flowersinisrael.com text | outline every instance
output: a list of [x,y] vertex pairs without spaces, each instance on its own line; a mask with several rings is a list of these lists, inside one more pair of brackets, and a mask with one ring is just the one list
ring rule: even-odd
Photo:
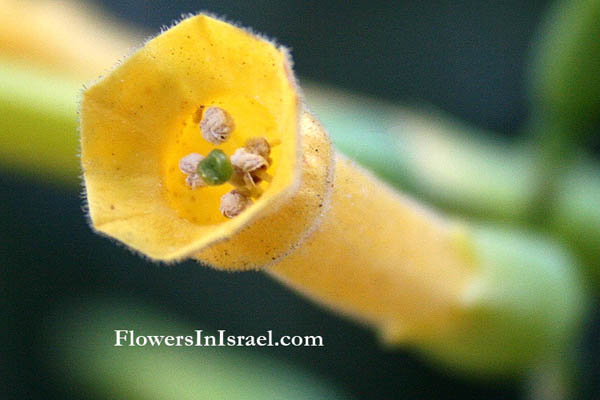
[[268,330],[265,335],[251,335],[247,336],[241,335],[228,335],[225,330],[218,330],[216,335],[204,334],[202,330],[195,330],[192,335],[137,335],[134,330],[114,330],[115,336],[115,340],[114,347],[120,347],[124,346],[133,347],[158,347],[162,346],[171,347],[218,347],[227,346],[250,347],[292,346],[295,347],[323,347],[324,345],[322,336],[318,335],[301,336],[297,335],[294,336],[284,335],[274,339],[272,330]]

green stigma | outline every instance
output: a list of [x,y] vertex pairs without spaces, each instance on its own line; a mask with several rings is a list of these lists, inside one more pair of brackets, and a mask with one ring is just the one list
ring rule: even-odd
[[203,180],[208,185],[219,185],[223,184],[229,180],[233,173],[233,167],[227,155],[222,150],[216,149],[210,152],[198,165],[197,171]]

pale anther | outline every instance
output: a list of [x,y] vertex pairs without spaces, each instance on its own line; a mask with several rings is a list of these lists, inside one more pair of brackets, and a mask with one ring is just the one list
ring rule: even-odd
[[251,204],[251,200],[245,195],[238,190],[234,189],[221,197],[220,211],[225,217],[229,218],[233,218],[241,213]]
[[244,147],[248,152],[256,154],[266,159],[269,157],[271,151],[271,147],[268,141],[263,137],[254,137],[247,140]]
[[206,184],[199,174],[189,174],[186,179],[186,184],[192,189],[196,189],[194,188],[206,186]]
[[231,162],[233,166],[238,168],[245,173],[254,171],[260,168],[269,166],[267,160],[263,157],[257,154],[249,152],[246,148],[241,148],[236,150],[234,154],[230,158]]
[[180,171],[187,175],[186,180],[186,185],[193,189],[200,187],[206,186],[206,184],[200,176],[197,171],[199,163],[205,158],[201,154],[195,153],[191,153],[179,160],[179,167]]
[[183,173],[188,174],[193,174],[197,172],[198,164],[205,158],[201,154],[195,153],[191,153],[183,157],[179,162],[179,168]]
[[204,111],[200,125],[203,138],[214,145],[219,145],[226,141],[235,127],[233,119],[226,111],[219,107],[211,106]]

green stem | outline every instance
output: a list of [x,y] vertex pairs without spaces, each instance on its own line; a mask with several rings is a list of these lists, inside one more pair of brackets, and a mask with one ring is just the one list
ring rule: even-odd
[[535,226],[543,226],[549,222],[549,216],[553,214],[556,208],[561,184],[576,158],[577,146],[571,137],[565,133],[563,128],[557,124],[545,123],[539,123],[533,131],[535,132],[533,143],[533,177],[532,182],[533,186],[530,195],[528,207],[525,220]]
[[600,3],[596,0],[559,0],[549,12],[540,32],[538,39],[534,44],[529,77],[529,93],[532,103],[534,127],[533,143],[536,147],[536,161],[534,166],[535,184],[530,200],[528,216],[529,222],[541,226],[548,221],[548,217],[555,208],[560,184],[575,158],[577,147],[584,143],[594,133],[597,126],[600,107],[600,39]]

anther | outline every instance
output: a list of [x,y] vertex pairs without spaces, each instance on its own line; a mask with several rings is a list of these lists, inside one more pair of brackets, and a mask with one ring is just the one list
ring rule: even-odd
[[244,172],[251,172],[263,167],[267,167],[268,164],[265,158],[261,155],[250,152],[245,148],[237,149],[230,159],[233,166],[238,168]]
[[204,110],[200,126],[203,138],[214,145],[219,145],[226,141],[235,127],[233,119],[227,112],[219,107],[212,106]]
[[237,189],[234,189],[221,197],[220,211],[224,216],[228,218],[232,218],[242,213],[251,203],[250,198]]
[[188,174],[192,174],[196,173],[199,163],[205,158],[201,154],[195,153],[191,153],[179,160],[179,168],[183,173]]
[[189,174],[186,178],[186,183],[191,189],[195,189],[199,187],[203,187],[207,185],[206,184],[202,178],[197,174]]
[[245,186],[252,187],[256,186],[257,180],[253,173],[260,169],[269,167],[268,161],[260,155],[249,152],[246,148],[241,148],[236,150],[234,154],[230,158],[235,170],[237,173],[236,182],[240,180],[240,176]]
[[184,174],[188,175],[186,178],[186,183],[190,188],[194,189],[198,187],[206,186],[206,184],[197,172],[198,166],[204,158],[203,156],[197,153],[191,153],[179,160],[179,168]]
[[269,157],[271,151],[271,147],[268,141],[263,137],[254,137],[247,140],[244,147],[248,152],[259,155],[265,159]]

